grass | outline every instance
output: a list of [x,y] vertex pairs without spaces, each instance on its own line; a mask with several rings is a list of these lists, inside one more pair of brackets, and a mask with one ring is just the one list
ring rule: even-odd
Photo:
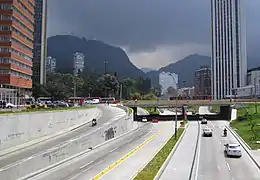
[[[230,123],[230,125],[247,143],[252,149],[260,149],[260,143],[257,143],[257,141],[260,141],[260,106],[258,103],[257,106],[257,114],[256,111],[254,102],[249,104],[246,104],[244,108],[239,108],[237,114],[238,118]],[[248,115],[246,114],[246,108],[248,112]],[[254,126],[252,130],[252,127],[254,125],[256,126]]]
[[147,110],[149,113],[150,114],[159,114],[160,112],[157,108],[153,107],[144,107],[143,109]]
[[128,107],[128,113],[129,115],[133,113],[133,109]]
[[13,108],[13,110],[7,111],[0,111],[0,114],[7,114],[22,113],[38,112],[48,112],[55,111],[70,110],[85,109],[92,108],[96,106],[79,106],[77,107],[65,107],[51,108],[33,109],[32,109],[16,110],[16,108]]
[[220,106],[214,106],[214,105],[210,108],[212,108],[211,111],[214,112],[219,112],[220,110]]
[[154,178],[165,161],[172,150],[176,143],[180,137],[184,130],[184,128],[179,128],[177,132],[177,138],[176,140],[174,134],[163,147],[155,156],[145,167],[142,171],[138,173],[134,180],[150,180],[154,179]]

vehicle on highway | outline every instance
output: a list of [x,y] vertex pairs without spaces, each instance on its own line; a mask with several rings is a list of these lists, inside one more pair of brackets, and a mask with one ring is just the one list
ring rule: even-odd
[[154,123],[158,123],[160,121],[157,119],[153,119],[152,122]]
[[224,152],[225,152],[227,156],[231,156],[240,157],[242,156],[241,149],[241,148],[240,144],[232,143],[230,144],[228,143],[224,145],[225,149]]
[[201,124],[207,124],[207,119],[203,118],[201,121]]
[[228,136],[227,135],[227,131],[226,127],[223,131],[224,137]]
[[203,130],[203,135],[204,137],[209,136],[207,137],[212,137],[213,133],[212,134],[212,129],[208,128],[210,127],[205,127]]
[[94,119],[92,121],[92,127],[97,125],[97,121],[98,120]]
[[147,118],[145,116],[142,120],[142,122],[147,122]]

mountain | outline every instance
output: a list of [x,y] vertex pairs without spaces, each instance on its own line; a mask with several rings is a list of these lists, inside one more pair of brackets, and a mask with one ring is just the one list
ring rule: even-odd
[[84,54],[85,58],[85,71],[89,71],[93,72],[102,73],[105,71],[105,61],[107,61],[106,68],[108,72],[117,72],[119,77],[130,77],[145,76],[145,73],[132,64],[127,55],[121,48],[112,46],[104,43],[100,41],[92,40],[87,40],[84,38],[79,38],[74,36],[68,35],[59,35],[48,38],[47,43],[48,43],[47,50],[49,56],[56,58],[56,68],[58,72],[72,72],[73,68],[73,54],[76,52],[80,52]]
[[[159,73],[164,71],[165,72],[177,73],[179,76],[179,87],[190,86],[194,86],[194,75],[196,70],[200,68],[200,66],[210,66],[211,64],[211,57],[207,56],[197,55],[199,54],[194,54],[188,56],[181,60],[175,63],[172,63],[166,66],[161,68],[157,71],[151,71],[147,73],[148,77],[152,78],[151,79],[152,85],[157,87],[159,84]],[[254,57],[248,57],[248,69],[249,69],[260,66],[260,62],[259,60],[260,58]],[[181,83],[185,80],[185,84]]]
[[150,68],[141,68],[141,70],[145,73],[147,73],[151,71],[156,71],[154,69]]

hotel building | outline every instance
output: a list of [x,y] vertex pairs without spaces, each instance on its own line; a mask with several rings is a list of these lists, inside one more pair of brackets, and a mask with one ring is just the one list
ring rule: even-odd
[[14,1],[6,0],[1,0],[0,5],[0,86],[0,100],[4,100],[15,104],[20,102],[14,99],[23,94],[28,90],[32,88],[32,65],[33,51],[34,29],[34,16],[35,0],[12,0]]

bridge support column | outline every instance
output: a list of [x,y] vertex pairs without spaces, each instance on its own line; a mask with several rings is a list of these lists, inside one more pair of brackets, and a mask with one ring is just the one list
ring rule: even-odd
[[187,120],[187,113],[186,106],[182,106],[182,114],[183,120]]
[[137,121],[137,107],[131,107],[133,110],[133,120],[136,121]]

